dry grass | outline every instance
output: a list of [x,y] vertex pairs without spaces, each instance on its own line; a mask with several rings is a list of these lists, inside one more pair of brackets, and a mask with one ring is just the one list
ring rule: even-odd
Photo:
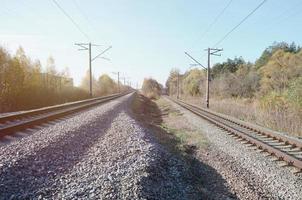
[[[293,110],[275,109],[262,109],[257,101],[248,100],[242,99],[220,99],[222,100],[214,99],[210,99],[210,108],[215,111],[221,113],[235,117],[239,119],[260,125],[274,130],[284,132],[296,136],[302,136],[302,118],[301,114],[297,111]],[[203,100],[201,97],[187,97],[182,100],[204,107]]]
[[163,117],[163,121],[160,127],[166,131],[168,133],[172,135],[179,140],[179,143],[178,148],[182,151],[187,151],[186,148],[191,147],[193,147],[199,149],[203,148],[207,146],[207,142],[205,138],[203,137],[201,132],[195,129],[192,129],[188,122],[186,120],[179,111],[174,109],[170,104],[170,103],[165,100],[161,97],[160,99],[156,101],[156,103],[161,111],[165,112],[168,114]]
[[179,111],[175,109],[171,106],[169,102],[161,98],[157,100],[152,100],[141,95],[137,95],[134,99],[132,103],[132,108],[137,117],[140,119],[154,131],[154,136],[158,139],[159,143],[166,147],[172,152],[186,156],[192,154],[197,150],[204,149],[207,145],[207,140],[203,136],[201,132],[191,127],[189,124]]
[[158,94],[155,92],[148,92],[144,94],[145,96],[149,98],[154,100],[159,99],[159,94]]

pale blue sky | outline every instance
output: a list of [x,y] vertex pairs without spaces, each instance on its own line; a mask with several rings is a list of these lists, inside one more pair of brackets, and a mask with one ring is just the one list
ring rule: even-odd
[[[93,72],[96,77],[103,73],[108,73],[115,78],[110,72],[119,71],[130,77],[132,82],[141,84],[144,77],[152,77],[164,84],[172,67],[180,68],[182,72],[189,68],[190,60],[184,55],[184,51],[188,51],[206,65],[204,49],[214,44],[263,0],[233,0],[223,15],[203,38],[203,33],[216,16],[225,6],[229,0],[88,0],[57,0],[60,5],[76,20],[79,25],[91,38],[91,42],[106,45],[98,49],[93,50],[95,54],[109,45],[113,46],[112,50],[105,55],[113,61],[97,60],[93,63]],[[20,44],[32,59],[40,59],[43,65],[49,55],[54,56],[58,70],[69,66],[70,73],[77,85],[88,68],[88,56],[87,52],[77,50],[74,42],[89,42],[62,13],[51,0],[1,0],[0,15],[0,44],[8,49],[13,54]],[[222,56],[213,58],[213,63],[226,60],[228,57],[243,56],[246,60],[253,61],[258,57],[264,49],[275,41],[283,41],[290,42],[294,41],[298,44],[302,44],[301,34],[302,30],[302,0],[268,0],[262,7],[241,26],[230,35],[219,47],[225,48]]]

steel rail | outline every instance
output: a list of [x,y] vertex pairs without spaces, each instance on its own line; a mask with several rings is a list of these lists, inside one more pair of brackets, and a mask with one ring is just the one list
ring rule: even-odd
[[[119,93],[121,94],[116,94],[108,96],[81,101],[74,102],[72,103],[43,108],[18,114],[8,115],[10,116],[1,117],[2,121],[1,121],[4,126],[0,127],[0,138],[5,137],[3,136],[9,135],[18,131],[33,127],[40,124],[68,115],[75,113],[80,111],[109,101],[120,97],[130,93]],[[12,124],[5,125],[9,120]],[[25,119],[29,117],[31,119]],[[21,119],[23,121],[17,121]]]
[[[196,106],[197,105],[192,105],[185,102],[169,98],[171,100],[177,104],[197,115],[201,117],[232,134],[244,140],[262,150],[271,154],[275,156],[280,160],[287,162],[288,164],[297,168],[301,171],[302,169],[302,159],[298,158],[279,148],[268,143],[263,141],[247,132],[246,130],[252,131],[256,134],[260,134],[273,139],[284,142],[286,144],[290,144],[293,148],[298,147],[301,152],[301,147],[299,141],[293,140],[292,138],[288,138],[279,134],[272,132],[267,133],[262,130],[255,128],[255,126],[248,126],[247,123],[243,123],[238,120],[232,119],[221,115],[212,111],[209,111]],[[238,126],[244,128],[244,129],[237,128]]]
[[288,145],[291,145],[292,147],[296,147],[301,149],[302,151],[302,142],[298,140],[295,138],[288,137],[277,132],[269,129],[240,120],[233,117],[232,117],[206,109],[204,109],[195,105],[189,104],[183,101],[179,100],[181,102],[189,106],[191,106],[202,111],[203,112],[210,113],[208,114],[213,115],[219,118],[231,122],[229,123],[233,123],[241,127],[257,133],[258,134],[272,138],[279,141],[279,142],[283,142]]
[[80,105],[85,103],[89,103],[94,101],[112,97],[117,95],[119,94],[112,94],[114,95],[110,95],[103,97],[93,98],[85,100],[77,101],[64,104],[57,105],[53,106],[45,107],[33,110],[21,112],[21,113],[7,115],[5,116],[0,116],[0,124],[6,123],[8,121],[19,119],[35,115],[42,114],[46,112],[54,111],[59,110],[63,108],[66,108],[75,106]]

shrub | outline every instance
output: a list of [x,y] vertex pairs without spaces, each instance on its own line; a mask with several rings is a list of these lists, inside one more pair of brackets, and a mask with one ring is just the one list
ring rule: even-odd
[[161,94],[162,86],[155,80],[151,78],[145,78],[143,83],[142,90],[143,94],[149,98],[153,99],[157,99],[159,98]]

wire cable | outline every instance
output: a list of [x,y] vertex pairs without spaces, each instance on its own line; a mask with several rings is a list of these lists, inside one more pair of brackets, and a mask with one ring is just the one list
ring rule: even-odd
[[84,19],[85,19],[88,24],[93,30],[96,34],[97,33],[96,29],[95,29],[90,20],[86,14],[82,9],[76,0],[74,0],[72,1],[76,8]]
[[[227,9],[231,4],[233,1],[234,0],[230,0],[225,6],[216,16],[212,22],[205,30],[201,35],[201,37],[194,42],[195,43],[191,46],[192,47],[190,48],[195,47],[196,44],[198,44],[198,41],[202,41],[205,37],[206,35],[217,22],[220,19]],[[203,55],[201,56],[203,57],[207,54]]]
[[230,0],[226,5],[221,11],[215,18],[212,22],[203,33],[200,40],[202,40],[204,37],[217,22],[221,17],[224,13],[228,7],[229,7],[233,0]]
[[56,0],[52,0],[53,2],[62,12],[73,24],[89,41],[90,39],[90,38],[81,28],[75,21],[59,4]]
[[264,0],[254,9],[245,17],[234,27],[227,33],[214,45],[213,46],[215,47],[223,42],[232,32],[236,29],[244,22],[254,13],[268,0]]

